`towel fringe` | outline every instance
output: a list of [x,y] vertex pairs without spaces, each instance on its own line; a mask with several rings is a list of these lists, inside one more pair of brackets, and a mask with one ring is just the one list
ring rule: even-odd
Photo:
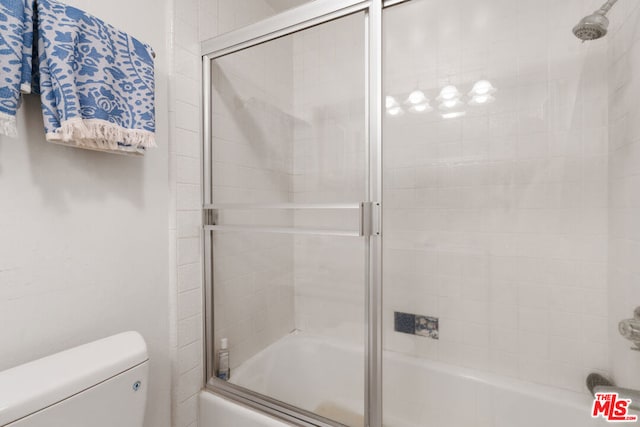
[[4,113],[0,113],[0,135],[5,135],[9,137],[16,138],[17,136],[17,126],[16,117]]
[[135,149],[156,147],[155,137],[154,133],[145,130],[131,129],[126,129],[113,123],[97,119],[88,119],[74,118],[61,123],[61,127],[55,131],[53,139],[67,143],[74,142],[80,147],[92,147],[104,150],[121,151],[120,143],[131,146]]

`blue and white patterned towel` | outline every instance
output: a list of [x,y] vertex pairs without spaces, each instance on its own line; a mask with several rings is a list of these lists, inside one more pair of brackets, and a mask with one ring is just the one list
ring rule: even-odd
[[21,102],[20,92],[29,93],[31,90],[31,86],[33,30],[33,5],[32,0],[1,0],[0,5],[0,135],[17,136],[16,123],[16,114]]
[[137,154],[142,154],[146,148],[155,146],[155,121],[154,64],[152,48],[97,18],[78,9],[53,0],[36,0],[35,24],[37,29],[37,71],[34,75],[34,91],[40,92],[47,140],[53,142],[104,151]]

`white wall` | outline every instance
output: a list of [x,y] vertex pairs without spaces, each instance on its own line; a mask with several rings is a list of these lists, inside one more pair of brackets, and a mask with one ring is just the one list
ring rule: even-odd
[[640,352],[630,350],[632,343],[621,337],[616,329],[619,320],[631,318],[636,307],[640,306],[640,270],[639,266],[640,254],[640,129],[638,120],[640,109],[637,100],[640,88],[640,5],[636,2],[619,2],[611,15],[612,29],[610,36],[610,54],[609,103],[610,113],[609,184],[610,200],[609,213],[610,217],[609,260],[609,324],[611,360],[611,369],[615,382],[620,386],[638,389],[640,385]]
[[127,330],[138,330],[149,344],[151,367],[146,427],[169,426],[169,337],[167,261],[167,166],[168,162],[167,97],[166,3],[149,0],[97,2],[86,0],[75,0],[68,3],[84,9],[151,44],[157,52],[157,139],[159,148],[150,150],[144,158],[131,158],[57,146],[44,142],[42,118],[37,97],[28,97],[18,116],[20,138],[16,139],[0,138],[0,326],[0,369],[5,369],[77,345]]

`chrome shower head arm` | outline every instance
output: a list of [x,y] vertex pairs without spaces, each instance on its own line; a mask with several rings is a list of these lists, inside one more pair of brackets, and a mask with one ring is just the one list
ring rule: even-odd
[[605,15],[610,11],[617,2],[619,0],[607,0],[607,2],[601,6],[602,7],[595,12],[598,13]]

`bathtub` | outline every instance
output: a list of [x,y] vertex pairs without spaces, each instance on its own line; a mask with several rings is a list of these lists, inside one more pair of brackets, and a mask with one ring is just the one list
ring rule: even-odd
[[[608,425],[603,419],[591,419],[590,413],[592,401],[588,395],[529,383],[385,351],[384,368],[385,427],[594,427]],[[361,426],[363,422],[363,353],[361,348],[297,332],[285,337],[264,350],[232,372],[231,378],[234,383],[331,418],[352,426]],[[204,390],[200,398],[200,427],[227,427],[286,426],[287,424],[233,403]]]

